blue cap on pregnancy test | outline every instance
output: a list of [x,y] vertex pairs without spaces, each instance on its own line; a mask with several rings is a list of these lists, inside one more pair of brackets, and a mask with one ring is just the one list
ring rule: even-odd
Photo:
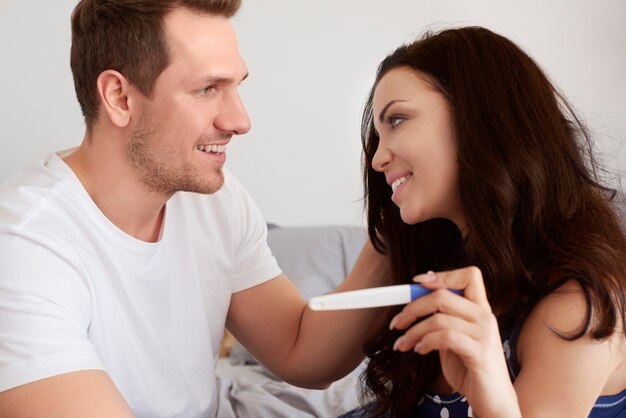
[[[419,284],[412,284],[410,285],[411,295],[411,301],[413,301],[432,292],[433,290],[428,289]],[[455,289],[446,289],[456,294],[463,295],[463,291]]]

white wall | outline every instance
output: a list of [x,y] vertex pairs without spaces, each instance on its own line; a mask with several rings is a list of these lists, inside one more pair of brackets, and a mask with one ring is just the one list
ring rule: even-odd
[[[504,35],[521,45],[543,66],[585,118],[598,138],[599,155],[609,168],[626,172],[626,3],[622,0],[528,0],[524,1],[412,0],[244,0],[243,9],[233,22],[239,34],[242,53],[252,74],[241,90],[253,123],[252,131],[232,144],[227,163],[252,193],[268,220],[284,225],[360,224],[362,220],[360,165],[360,114],[378,62],[398,44],[411,40],[425,29],[465,24],[481,24]],[[84,126],[74,96],[69,65],[70,28],[69,17],[76,0],[0,0],[0,180],[39,154],[79,144]]]

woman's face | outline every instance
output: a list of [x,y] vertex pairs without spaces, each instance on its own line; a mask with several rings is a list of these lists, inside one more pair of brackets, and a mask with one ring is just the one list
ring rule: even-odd
[[436,218],[446,218],[452,220],[464,232],[465,224],[459,192],[459,175],[453,117],[448,101],[441,91],[428,81],[427,76],[418,73],[407,67],[400,67],[391,70],[384,75],[375,89],[373,104],[374,125],[380,139],[372,164],[375,170],[384,173],[387,181],[393,192],[392,201],[399,207],[402,220],[409,225]]

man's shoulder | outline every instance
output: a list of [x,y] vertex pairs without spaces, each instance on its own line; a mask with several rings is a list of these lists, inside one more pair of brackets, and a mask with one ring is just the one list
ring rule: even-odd
[[62,202],[67,202],[67,200],[59,198],[70,190],[70,179],[68,175],[57,167],[58,162],[54,160],[59,158],[54,155],[48,155],[18,171],[0,185],[0,229],[15,228],[26,225],[34,219],[40,218],[45,212],[59,210],[54,206],[60,206]]

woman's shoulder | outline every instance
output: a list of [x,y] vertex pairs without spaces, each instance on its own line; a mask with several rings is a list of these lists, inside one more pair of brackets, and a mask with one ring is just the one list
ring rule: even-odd
[[594,316],[589,305],[588,298],[578,280],[565,280],[562,285],[539,301],[530,312],[521,329],[515,350],[521,371],[520,376],[525,374],[524,381],[540,382],[545,379],[563,382],[564,387],[573,386],[583,380],[592,385],[587,387],[598,395],[611,395],[623,391],[626,386],[626,344],[622,325],[619,321],[614,333],[609,337],[599,340],[592,337],[589,331],[593,326]]
[[525,321],[520,337],[521,343],[523,335],[534,331],[549,329],[563,335],[569,335],[574,334],[582,330],[586,325],[590,307],[581,284],[577,280],[571,279],[563,282],[560,286],[550,293],[545,296],[533,307]]

